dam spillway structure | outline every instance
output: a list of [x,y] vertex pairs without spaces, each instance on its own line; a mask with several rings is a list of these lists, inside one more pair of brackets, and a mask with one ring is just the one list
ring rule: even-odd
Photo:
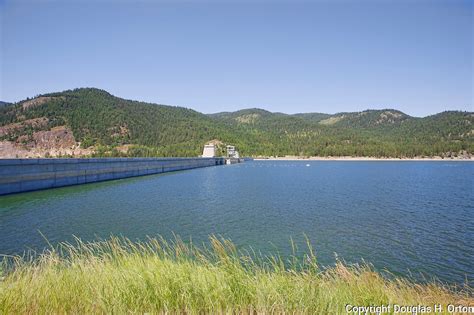
[[213,166],[226,164],[225,158],[216,157],[210,158],[196,158],[46,158],[24,159],[0,159],[0,195],[16,193],[91,183],[96,182],[148,175]]
[[202,156],[193,158],[43,158],[11,159],[0,159],[0,195],[17,193],[68,186],[133,177],[213,166],[240,163],[244,160],[240,158],[234,146],[227,146],[227,156],[217,157],[217,145],[208,142],[204,147]]
[[[228,165],[233,164],[240,163],[244,161],[244,159],[241,159],[239,153],[234,145],[226,145],[225,149],[226,154],[223,158],[224,160],[224,164]],[[211,141],[204,145],[203,150],[202,157],[205,158],[213,158],[217,157],[219,150],[216,141]]]

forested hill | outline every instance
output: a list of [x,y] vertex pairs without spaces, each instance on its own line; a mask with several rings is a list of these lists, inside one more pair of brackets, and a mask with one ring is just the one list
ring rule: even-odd
[[399,157],[469,155],[474,152],[474,112],[449,111],[422,118],[415,118],[393,109],[334,114],[312,113],[290,115],[270,112],[260,109],[250,109],[206,115],[187,108],[146,103],[118,98],[101,89],[83,88],[42,95],[8,106],[0,106],[0,157],[73,155],[120,156],[196,156],[200,154],[203,146],[207,141],[217,140],[224,144],[235,144],[242,154],[248,156],[280,156],[289,155],[312,156],[356,156]]

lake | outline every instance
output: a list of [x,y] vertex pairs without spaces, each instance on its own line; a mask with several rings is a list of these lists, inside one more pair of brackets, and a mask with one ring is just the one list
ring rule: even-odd
[[48,245],[39,231],[52,243],[73,240],[73,234],[87,241],[119,234],[135,240],[160,235],[170,239],[174,233],[197,244],[206,241],[211,233],[231,239],[239,248],[252,248],[263,253],[279,253],[285,256],[291,254],[291,237],[303,251],[306,235],[313,245],[320,264],[332,265],[336,258],[352,263],[364,261],[371,263],[378,270],[387,270],[397,275],[410,275],[418,281],[435,277],[444,282],[461,283],[474,281],[474,195],[473,190],[474,162],[366,161],[254,161],[228,166],[220,166],[19,194],[0,197],[0,254],[20,254],[28,249],[41,250]]

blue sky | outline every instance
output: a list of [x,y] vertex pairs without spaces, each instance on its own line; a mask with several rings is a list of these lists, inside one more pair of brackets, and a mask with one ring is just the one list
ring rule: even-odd
[[473,110],[473,1],[305,1],[256,1],[199,1],[162,2],[142,1],[135,4],[129,1],[0,1],[1,34],[0,65],[0,100],[16,101],[39,94],[80,87],[97,87],[124,98],[189,107],[207,113],[257,107],[288,113],[358,111],[370,108],[395,108],[416,116],[423,116],[449,109]]

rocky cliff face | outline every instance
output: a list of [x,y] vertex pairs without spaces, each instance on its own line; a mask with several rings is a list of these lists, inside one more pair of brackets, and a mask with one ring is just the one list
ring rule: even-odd
[[[80,148],[80,144],[75,139],[71,130],[65,126],[59,126],[46,130],[42,130],[18,136],[15,140],[6,140],[0,141],[0,157],[5,158],[49,157],[70,156],[80,156],[89,155],[93,152],[92,149],[84,149]],[[30,121],[21,123],[11,124],[0,128],[0,136],[4,137],[21,131],[35,123],[36,127],[48,122],[43,120],[35,120],[34,122]]]

